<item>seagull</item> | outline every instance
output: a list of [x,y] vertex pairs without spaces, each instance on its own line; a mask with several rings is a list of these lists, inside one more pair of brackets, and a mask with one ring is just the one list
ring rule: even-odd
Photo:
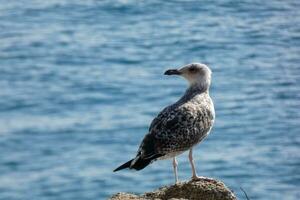
[[202,179],[213,180],[208,178],[198,176],[193,158],[193,148],[205,138],[210,132],[214,123],[215,115],[213,102],[209,95],[209,90],[211,83],[211,70],[207,65],[200,63],[192,63],[177,69],[170,69],[165,71],[164,75],[178,75],[188,80],[189,86],[182,97],[175,103],[164,108],[153,120],[147,133],[141,143],[135,157],[117,168],[113,171],[118,171],[126,168],[138,170],[144,169],[148,165],[157,160],[172,159],[174,173],[175,179],[175,183],[178,183],[177,162],[176,157],[184,152],[189,150],[189,160],[192,172],[192,180],[198,180]]

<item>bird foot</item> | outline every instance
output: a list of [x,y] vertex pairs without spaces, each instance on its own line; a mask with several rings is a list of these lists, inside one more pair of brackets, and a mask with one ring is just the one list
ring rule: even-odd
[[191,179],[191,181],[199,181],[203,180],[209,182],[217,183],[217,181],[211,178],[200,176],[193,176]]

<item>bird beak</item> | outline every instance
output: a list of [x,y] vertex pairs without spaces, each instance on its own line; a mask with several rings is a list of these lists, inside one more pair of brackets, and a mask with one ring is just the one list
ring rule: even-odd
[[164,75],[181,75],[181,72],[177,69],[170,69],[166,71],[165,71]]

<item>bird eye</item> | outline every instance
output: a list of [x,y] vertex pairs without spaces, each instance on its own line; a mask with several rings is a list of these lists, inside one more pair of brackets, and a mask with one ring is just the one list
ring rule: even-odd
[[197,68],[193,66],[189,68],[189,71],[193,73],[197,71]]

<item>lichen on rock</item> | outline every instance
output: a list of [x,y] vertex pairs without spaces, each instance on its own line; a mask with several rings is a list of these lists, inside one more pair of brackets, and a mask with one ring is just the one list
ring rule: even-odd
[[209,180],[205,179],[195,181],[181,182],[174,185],[162,187],[152,192],[147,192],[141,195],[130,194],[126,193],[118,193],[112,196],[109,200],[187,200],[235,200],[237,199],[232,191],[227,188],[223,182],[213,179]]

